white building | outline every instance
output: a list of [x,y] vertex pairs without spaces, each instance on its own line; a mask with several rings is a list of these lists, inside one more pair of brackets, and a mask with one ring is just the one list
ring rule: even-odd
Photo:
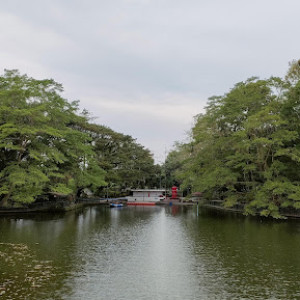
[[131,191],[132,195],[127,197],[128,203],[128,205],[153,205],[157,202],[163,201],[165,198],[164,194],[166,190],[162,189],[137,189]]

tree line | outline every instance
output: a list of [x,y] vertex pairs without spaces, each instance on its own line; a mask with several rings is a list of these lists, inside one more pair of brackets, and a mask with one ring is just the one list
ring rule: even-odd
[[169,154],[166,161],[166,167],[174,180],[181,184],[181,189],[192,192],[201,191],[206,199],[222,201],[224,207],[231,207],[238,206],[243,208],[245,214],[257,214],[278,218],[282,217],[282,211],[286,209],[300,209],[300,61],[292,61],[285,78],[273,77],[264,80],[254,77],[238,83],[228,92],[221,96],[214,96],[209,99],[204,113],[195,116],[195,124],[191,131],[191,138],[189,143],[178,144]]
[[69,102],[61,96],[63,89],[62,85],[51,79],[39,80],[21,74],[16,70],[6,70],[0,78],[0,206],[17,206],[33,202],[39,199],[48,199],[49,194],[68,195],[72,201],[87,187],[99,196],[119,196],[126,193],[126,189],[158,186],[159,182],[160,166],[155,165],[151,153],[130,136],[118,133],[105,126],[92,123],[86,110],[79,112],[79,101]]

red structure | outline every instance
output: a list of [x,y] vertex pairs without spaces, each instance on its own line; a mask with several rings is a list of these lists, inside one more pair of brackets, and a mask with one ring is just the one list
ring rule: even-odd
[[172,194],[171,199],[177,199],[178,198],[177,191],[178,188],[175,186],[173,186],[172,189]]

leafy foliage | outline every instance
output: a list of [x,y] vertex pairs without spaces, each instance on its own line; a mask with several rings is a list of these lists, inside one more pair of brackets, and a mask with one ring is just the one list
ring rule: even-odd
[[177,179],[181,178],[183,187],[190,186],[193,191],[202,191],[207,198],[223,200],[223,205],[229,207],[239,204],[244,206],[246,214],[260,213],[261,215],[279,218],[281,209],[291,207],[300,208],[300,134],[300,81],[299,62],[293,61],[287,74],[285,80],[273,77],[267,80],[260,80],[254,77],[237,84],[226,95],[210,98],[206,109],[206,113],[197,117],[197,121],[192,131],[192,142],[184,148],[192,149],[188,158],[180,161],[177,170]]
[[30,203],[34,201],[42,195],[53,193],[76,196],[86,187],[100,194],[111,190],[110,196],[120,194],[125,188],[155,186],[161,168],[155,165],[150,151],[138,144],[132,137],[117,133],[107,127],[89,123],[88,113],[85,109],[82,114],[78,114],[78,101],[69,102],[60,95],[63,89],[61,85],[52,80],[37,80],[21,74],[16,70],[6,70],[4,75],[0,77],[0,206]]
[[75,128],[74,124],[80,124],[88,122],[85,118],[77,115],[78,103],[69,103],[58,94],[62,91],[62,86],[51,80],[36,80],[20,74],[15,70],[5,72],[4,76],[0,77],[0,181],[1,188],[0,197],[3,206],[9,202],[30,203],[42,194],[53,191],[67,194],[71,193],[76,194],[77,189],[82,185],[89,186],[95,183],[104,185],[104,171],[95,163],[90,138],[87,134]]
[[111,196],[116,197],[126,193],[128,189],[135,188],[157,187],[159,184],[160,166],[155,165],[150,151],[139,144],[130,136],[115,132],[108,127],[95,124],[87,124],[85,131],[89,134],[93,141],[93,149],[96,155],[96,158],[102,169],[106,171],[105,180],[108,184],[107,186],[98,188],[98,194],[102,196]]

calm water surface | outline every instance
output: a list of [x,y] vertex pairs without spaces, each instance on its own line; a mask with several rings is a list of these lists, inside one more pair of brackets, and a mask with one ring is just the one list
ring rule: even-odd
[[197,218],[194,208],[174,207],[137,207],[119,208],[94,207],[61,215],[44,215],[22,218],[0,218],[0,299],[105,299],[132,300],[181,299],[300,299],[300,221],[277,222],[217,214],[203,211]]

